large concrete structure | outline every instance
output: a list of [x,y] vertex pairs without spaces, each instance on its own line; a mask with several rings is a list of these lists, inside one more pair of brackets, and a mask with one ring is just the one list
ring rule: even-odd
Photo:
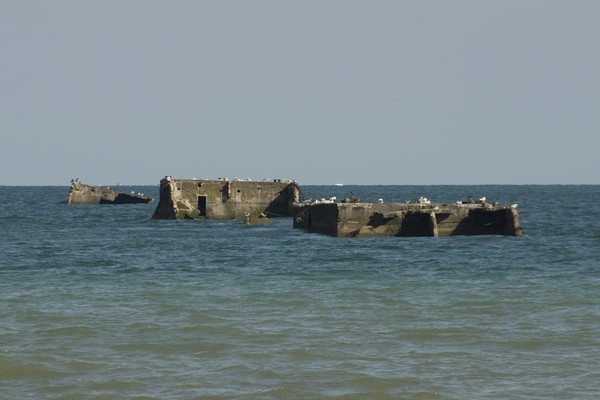
[[174,179],[165,176],[160,183],[160,199],[152,219],[182,219],[186,218],[195,219],[201,218],[218,219],[245,219],[249,216],[256,216],[262,213],[268,217],[291,217],[293,212],[293,203],[302,201],[302,194],[298,185],[292,181],[279,179],[267,181],[237,180],[220,179],[215,180]]
[[483,202],[473,204],[459,202],[455,204],[407,203],[370,203],[354,202],[340,203],[329,201],[325,202],[298,204],[294,208],[293,227],[308,230],[306,231],[341,237],[398,236],[435,236],[468,235],[507,235],[518,236],[522,235],[516,207],[504,207]]
[[125,204],[148,203],[152,202],[153,199],[140,193],[121,193],[108,187],[93,186],[81,183],[78,179],[73,179],[71,183],[70,189],[67,202],[69,205],[84,204]]

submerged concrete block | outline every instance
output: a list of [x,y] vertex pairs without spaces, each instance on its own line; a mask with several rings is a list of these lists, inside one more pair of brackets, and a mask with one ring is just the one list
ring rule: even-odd
[[148,203],[152,202],[152,197],[144,195],[140,193],[121,193],[108,187],[94,186],[82,183],[77,179],[71,181],[70,189],[67,202],[69,205],[84,204],[125,204]]

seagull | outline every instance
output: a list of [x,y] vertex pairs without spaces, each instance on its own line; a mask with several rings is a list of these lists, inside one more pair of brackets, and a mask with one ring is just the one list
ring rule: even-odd
[[378,201],[379,203],[383,203],[384,202],[382,198],[379,198]]
[[516,203],[514,204],[512,204],[511,207],[512,209],[516,209],[518,206],[518,204]]

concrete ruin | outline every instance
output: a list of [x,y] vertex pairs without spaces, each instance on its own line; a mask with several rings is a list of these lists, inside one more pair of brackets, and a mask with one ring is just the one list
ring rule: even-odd
[[435,204],[427,202],[392,203],[376,203],[354,202],[339,203],[334,201],[296,204],[294,208],[293,227],[311,232],[340,237],[407,236],[429,236],[478,235],[503,235],[518,236],[522,235],[516,206],[499,206],[495,204],[458,202],[454,204]]
[[246,225],[260,225],[269,224],[270,220],[265,214],[261,213],[257,215],[249,212],[247,212],[244,221]]
[[248,222],[265,223],[269,220],[257,220],[261,213],[265,218],[280,217],[291,217],[293,213],[293,204],[303,200],[302,193],[295,181],[277,179],[260,181],[248,180],[229,180],[225,178],[215,180],[177,179],[166,177],[160,181],[160,200],[151,219],[240,219]]
[[131,193],[121,193],[109,187],[93,186],[82,183],[77,179],[73,179],[71,182],[70,189],[68,197],[67,204],[71,205],[88,204],[130,204],[149,203],[153,201],[152,197],[139,193],[129,192]]

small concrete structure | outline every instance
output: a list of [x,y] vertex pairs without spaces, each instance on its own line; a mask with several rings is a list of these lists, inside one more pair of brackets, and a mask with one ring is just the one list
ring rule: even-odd
[[432,236],[471,235],[507,235],[518,236],[522,235],[516,207],[503,207],[495,204],[458,202],[454,204],[412,203],[374,203],[354,202],[338,203],[334,201],[297,204],[294,209],[293,227],[313,232],[342,237],[399,236]]
[[244,221],[246,225],[259,225],[268,224],[270,223],[270,219],[263,213],[255,214],[249,212],[245,214],[245,219]]
[[140,193],[120,193],[108,187],[93,186],[82,183],[77,179],[72,179],[67,204],[71,205],[88,204],[129,204],[150,203],[153,199]]
[[293,212],[293,204],[303,200],[300,188],[294,181],[277,179],[268,181],[240,180],[229,180],[225,178],[216,180],[176,179],[165,177],[160,182],[160,199],[152,219],[197,219],[201,218],[216,219],[235,219],[246,220],[250,223],[267,223],[268,219],[258,221],[258,216],[262,213],[266,218],[277,217],[291,217]]

